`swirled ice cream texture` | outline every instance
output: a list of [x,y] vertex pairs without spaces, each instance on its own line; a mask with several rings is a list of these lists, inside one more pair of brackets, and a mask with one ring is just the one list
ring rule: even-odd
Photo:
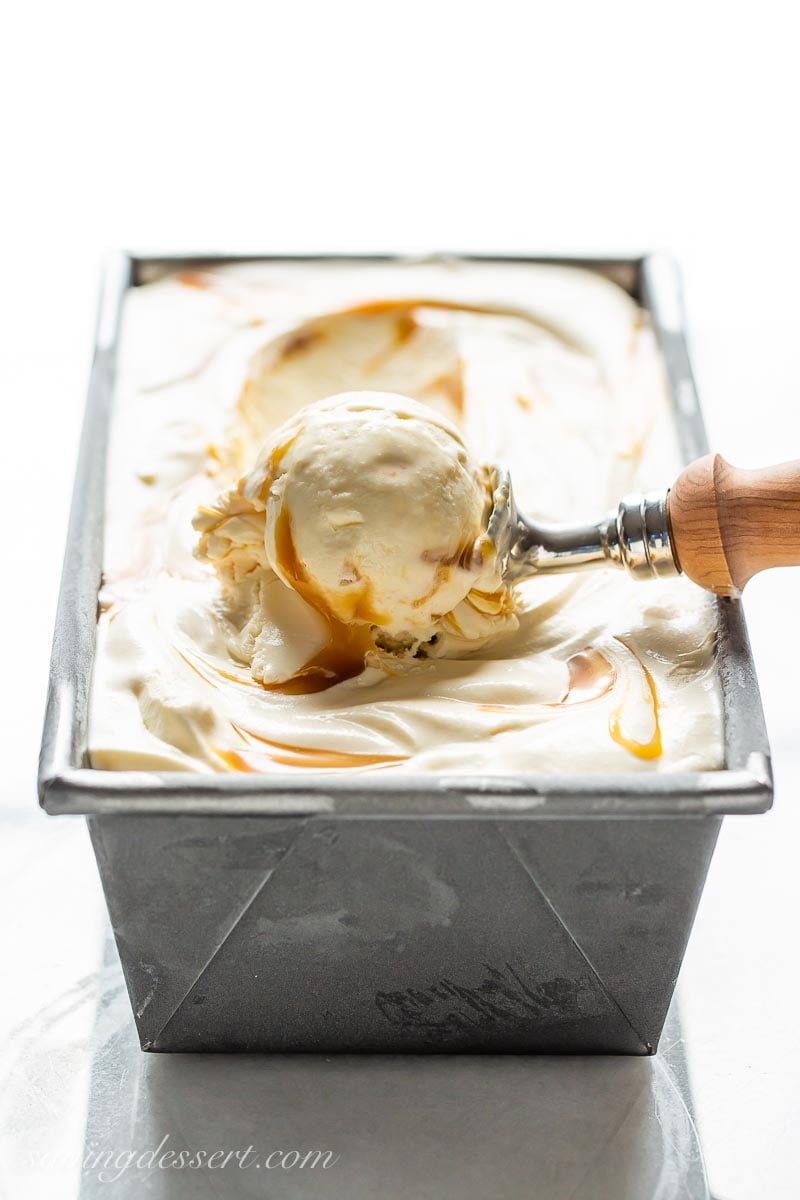
[[[486,529],[491,503],[493,473],[473,460],[456,428],[444,416],[404,396],[363,390],[330,397],[306,407],[277,430],[260,453],[252,470],[195,517],[193,524],[200,534],[197,556],[214,567],[232,612],[248,613],[244,637],[231,642],[232,651],[264,686],[296,692],[323,690],[363,671],[366,660],[396,673],[401,659],[469,653],[518,627],[513,594],[503,583]],[[308,659],[285,679],[274,655],[270,603],[276,593],[262,584],[274,574],[318,617],[315,634],[305,647]]]
[[[345,560],[328,563],[336,604],[314,604],[283,580],[276,531],[257,502],[258,454],[307,405],[340,392],[390,392],[412,397],[429,420],[454,430],[470,462],[501,462],[510,469],[522,509],[543,520],[577,520],[609,508],[628,490],[666,485],[678,470],[659,357],[644,315],[619,287],[590,273],[565,268],[435,263],[390,266],[256,265],[172,276],[134,291],[126,305],[109,478],[106,553],[90,730],[90,756],[97,767],[209,771],[375,770],[473,773],[709,769],[722,763],[720,700],[714,660],[714,612],[707,597],[682,579],[640,585],[612,572],[531,580],[507,594],[489,584],[473,585],[461,600],[412,609],[424,579],[413,580],[403,622],[385,621],[357,570],[336,575]],[[356,633],[349,649],[331,637],[331,617]],[[199,531],[207,562],[196,560],[192,518],[200,511]],[[341,505],[333,520],[354,521],[358,506]],[[422,547],[454,556],[436,539]],[[327,520],[312,504],[303,517]],[[306,520],[292,523],[293,544]]]

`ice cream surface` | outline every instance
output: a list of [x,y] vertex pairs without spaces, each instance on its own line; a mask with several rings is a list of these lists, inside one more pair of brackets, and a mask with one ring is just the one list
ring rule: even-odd
[[713,601],[683,579],[640,584],[612,571],[534,579],[508,589],[498,577],[484,529],[490,495],[484,463],[501,463],[511,471],[521,509],[536,519],[574,521],[601,514],[630,489],[665,486],[679,469],[659,353],[645,315],[618,285],[574,268],[433,261],[404,263],[259,263],[177,273],[133,289],[126,302],[110,455],[105,560],[90,726],[92,764],[112,769],[278,772],[338,770],[496,773],[713,769],[723,763]]

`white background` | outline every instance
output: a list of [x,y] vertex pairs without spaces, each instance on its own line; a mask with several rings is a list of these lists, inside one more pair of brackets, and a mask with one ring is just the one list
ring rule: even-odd
[[[684,262],[697,375],[713,446],[741,466],[800,456],[800,348],[797,40],[787,3],[559,3],[325,3],[105,3],[15,5],[0,37],[2,148],[0,292],[0,572],[2,799],[5,809],[30,808],[52,619],[91,341],[97,275],[105,250],[476,250],[609,253],[667,248]],[[730,1199],[796,1196],[792,1162],[800,1109],[788,1092],[800,1058],[794,1003],[800,819],[797,689],[800,653],[795,634],[800,570],[758,579],[748,588],[747,607],[779,776],[778,809],[767,817],[727,822],[684,971],[693,1076],[713,1187]]]

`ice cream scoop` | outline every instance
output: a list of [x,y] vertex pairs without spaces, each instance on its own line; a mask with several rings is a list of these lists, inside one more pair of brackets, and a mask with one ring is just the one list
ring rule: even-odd
[[[467,653],[517,625],[512,593],[498,574],[498,559],[486,528],[492,504],[492,471],[473,460],[455,426],[433,409],[399,394],[362,391],[339,394],[306,406],[277,430],[262,450],[252,470],[210,508],[202,508],[193,522],[200,535],[197,556],[213,565],[238,612],[254,612],[258,636],[262,636],[264,596],[260,586],[271,574],[293,590],[326,622],[321,635],[324,645],[347,650],[347,672],[353,673],[371,652],[441,654]],[[236,653],[253,665],[259,656],[240,645]],[[339,675],[325,667],[325,678]]]
[[432,409],[403,396],[376,392],[353,392],[334,396],[308,407],[282,428],[278,444],[270,445],[244,487],[246,497],[267,492],[265,542],[267,558],[275,573],[316,607],[343,623],[370,624],[395,637],[429,638],[438,620],[494,572],[494,556],[485,531],[491,502],[491,474],[472,460],[456,428]]
[[720,455],[708,455],[690,464],[668,490],[624,497],[616,510],[600,520],[582,525],[547,525],[530,520],[517,510],[509,473],[495,467],[493,483],[493,501],[488,530],[503,578],[511,583],[541,573],[614,565],[621,567],[638,579],[684,574],[699,586],[720,595],[737,595],[755,573],[771,567],[800,565],[800,461],[758,470],[732,468]]

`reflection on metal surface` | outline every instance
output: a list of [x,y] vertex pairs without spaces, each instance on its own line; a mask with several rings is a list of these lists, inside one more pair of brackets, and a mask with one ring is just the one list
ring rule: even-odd
[[[122,1200],[146,1193],[158,1200],[201,1200],[205,1197],[318,1196],[325,1200],[433,1196],[441,1200],[526,1195],[552,1200],[710,1200],[688,1096],[680,1028],[674,1011],[658,1058],[478,1056],[261,1056],[143,1055],[139,1049],[114,951],[108,946],[105,966],[27,1021],[3,1074],[2,1178],[8,1195],[88,1200],[107,1195]],[[251,1151],[243,1168],[232,1156],[224,1168],[158,1166],[159,1151]],[[274,1152],[332,1150],[331,1166],[278,1167]],[[72,1128],[64,1116],[71,1109],[81,1118]]]

